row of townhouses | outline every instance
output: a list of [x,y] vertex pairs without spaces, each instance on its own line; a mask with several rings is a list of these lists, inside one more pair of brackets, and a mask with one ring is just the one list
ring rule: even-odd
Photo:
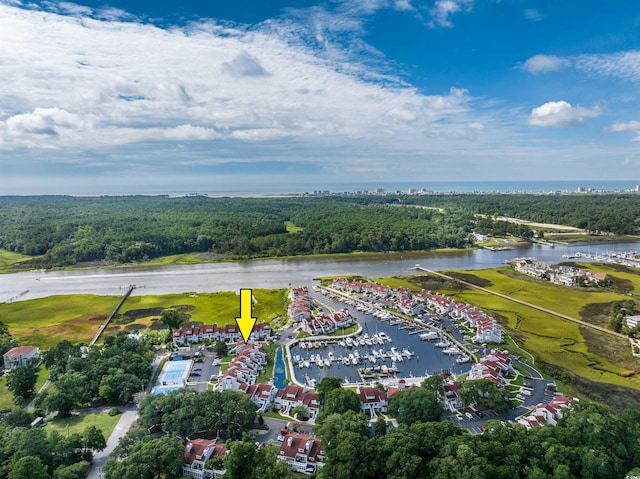
[[308,292],[308,287],[304,287],[292,288],[289,294],[290,303],[288,309],[288,316],[290,321],[300,323],[300,328],[309,335],[323,335],[330,334],[340,329],[350,326],[355,322],[348,309],[344,308],[337,312],[326,314],[314,314],[315,306],[314,302]]
[[503,340],[503,334],[502,329],[496,321],[474,306],[458,302],[454,304],[450,311],[451,316],[465,325],[476,330],[476,334],[473,338],[473,342],[478,343],[501,343]]
[[[183,475],[195,479],[205,479],[222,478],[226,473],[223,461],[230,452],[224,443],[218,443],[218,439],[194,439],[188,441],[185,447],[184,456]],[[288,463],[293,471],[297,473],[312,474],[324,465],[325,455],[323,447],[320,440],[312,435],[299,433],[290,433],[285,439],[280,447],[277,460]]]
[[519,258],[509,261],[518,272],[542,279],[548,280],[556,284],[568,286],[576,286],[582,283],[588,285],[598,285],[602,284],[608,280],[608,276],[604,273],[588,271],[576,267],[553,264],[549,264],[530,258]]
[[578,401],[578,399],[567,396],[556,396],[550,403],[538,405],[530,415],[519,419],[517,423],[528,429],[545,425],[556,425],[559,419],[563,418],[563,410],[569,407],[573,401]]
[[501,343],[503,339],[502,329],[496,321],[474,306],[462,303],[457,303],[452,299],[440,294],[427,291],[422,291],[414,293],[405,288],[391,288],[370,282],[366,283],[359,281],[350,281],[344,278],[335,278],[332,283],[332,287],[341,291],[365,294],[373,294],[379,298],[393,300],[394,307],[401,312],[411,316],[416,316],[422,313],[425,307],[439,315],[449,314],[457,320],[462,321],[476,332],[472,340],[476,343]]
[[[190,326],[172,330],[174,346],[187,346],[199,343],[205,339],[209,339],[213,342],[221,341],[229,343],[236,343],[242,336],[238,327],[235,323],[222,326],[214,325]],[[251,334],[250,339],[257,340],[263,340],[269,338],[271,334],[271,327],[269,323],[265,322],[261,322],[256,324]]]
[[259,344],[253,343],[246,344],[240,340],[236,347],[236,355],[223,375],[219,377],[217,388],[223,390],[232,390],[246,392],[250,386],[254,385],[259,374],[267,362],[266,354]]

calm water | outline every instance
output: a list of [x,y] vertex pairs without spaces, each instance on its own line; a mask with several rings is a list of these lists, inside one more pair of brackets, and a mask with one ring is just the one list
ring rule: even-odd
[[437,270],[481,269],[501,266],[505,260],[520,256],[532,256],[544,261],[555,262],[563,261],[562,255],[578,251],[595,253],[615,251],[640,251],[640,242],[624,243],[588,244],[550,247],[534,244],[507,251],[493,252],[483,249],[444,253],[392,254],[373,257],[352,256],[305,259],[301,258],[274,260],[203,264],[197,265],[169,265],[160,267],[128,268],[108,268],[89,270],[46,272],[28,272],[4,275],[0,275],[0,302],[19,295],[22,300],[61,294],[89,293],[104,295],[118,295],[124,293],[128,285],[133,284],[140,286],[132,295],[180,293],[184,292],[237,291],[243,288],[283,288],[292,285],[312,284],[314,278],[321,276],[358,274],[373,277],[409,274],[409,270],[418,263],[427,268]]
[[274,386],[279,389],[281,389],[285,387],[287,383],[286,378],[285,364],[283,356],[283,351],[281,347],[277,351],[275,359],[274,376]]

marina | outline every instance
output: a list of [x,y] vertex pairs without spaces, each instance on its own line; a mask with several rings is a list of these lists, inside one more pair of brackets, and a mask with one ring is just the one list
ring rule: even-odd
[[[339,376],[348,384],[381,381],[392,379],[426,377],[433,374],[444,373],[462,374],[470,369],[470,357],[450,342],[440,333],[399,318],[389,320],[392,315],[373,314],[373,309],[350,307],[352,314],[362,328],[361,334],[346,337],[316,340],[312,338],[305,338],[291,345],[290,350],[292,368],[299,383],[312,387],[323,378],[329,376]],[[334,309],[343,308],[344,304],[326,296],[320,296],[317,300]],[[437,344],[420,336],[437,339],[441,338]]]

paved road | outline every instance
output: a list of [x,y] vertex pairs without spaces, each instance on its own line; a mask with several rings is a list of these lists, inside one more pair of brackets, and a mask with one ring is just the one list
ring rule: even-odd
[[123,412],[116,426],[107,441],[107,447],[102,451],[96,453],[93,460],[92,467],[87,479],[102,479],[102,468],[119,441],[129,430],[136,420],[138,415],[137,410],[135,405],[131,405],[123,408]]

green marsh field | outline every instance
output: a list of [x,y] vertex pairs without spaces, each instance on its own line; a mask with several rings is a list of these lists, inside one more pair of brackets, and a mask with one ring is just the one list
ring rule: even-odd
[[[578,391],[591,398],[615,403],[621,406],[640,406],[640,360],[632,356],[629,341],[597,331],[521,304],[461,285],[457,282],[427,275],[409,276],[373,279],[394,287],[402,286],[417,290],[423,289],[440,292],[461,301],[477,306],[496,319],[519,344],[534,355],[537,365],[546,365],[547,371],[557,371],[565,374],[564,379],[569,380]],[[612,277],[613,283],[611,288],[585,288],[560,286],[519,274],[507,267],[493,269],[450,272],[445,273],[481,287],[594,324],[607,326],[612,301],[627,301],[640,290],[640,273],[628,268],[604,265],[580,264],[579,266],[595,271],[604,271]]]
[[[74,342],[89,342],[121,298],[114,296],[80,295],[61,295],[44,298],[0,304],[0,320],[6,324],[11,334],[23,345],[34,345],[44,349],[48,349],[64,338]],[[132,296],[127,299],[108,327],[107,333],[123,330],[132,330],[148,328],[161,329],[165,327],[158,319],[165,308],[175,308],[182,314],[186,324],[217,324],[222,325],[232,323],[239,314],[240,304],[239,296],[234,292],[219,292],[217,293],[188,293],[164,295]],[[256,300],[253,306],[253,315],[260,321],[270,322],[277,317],[286,315],[287,299],[287,291],[280,289],[254,289],[253,294]]]

